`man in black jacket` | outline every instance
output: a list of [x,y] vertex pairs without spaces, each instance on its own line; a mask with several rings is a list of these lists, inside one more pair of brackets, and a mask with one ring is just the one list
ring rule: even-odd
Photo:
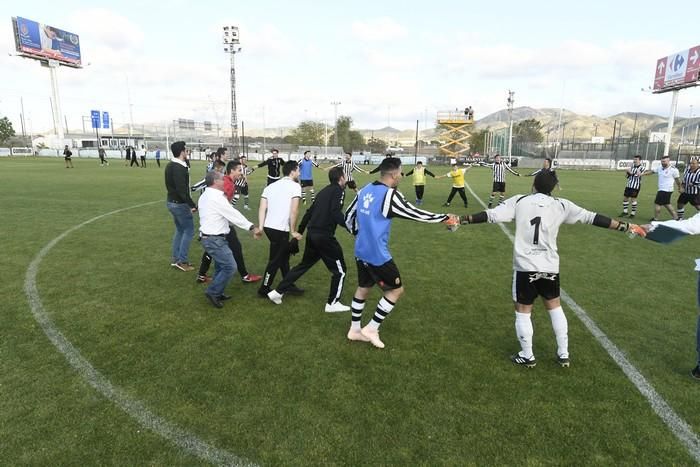
[[267,166],[268,170],[267,181],[267,186],[275,182],[281,178],[281,168],[285,162],[279,156],[279,151],[276,149],[271,149],[271,157],[259,163],[257,167],[262,167]]
[[268,298],[277,304],[281,304],[283,295],[293,286],[296,281],[321,259],[332,274],[329,294],[325,309],[328,313],[349,311],[350,307],[344,305],[339,301],[342,292],[342,288],[347,269],[344,259],[342,248],[335,237],[336,225],[345,226],[343,210],[344,192],[346,182],[342,167],[332,167],[329,172],[330,184],[320,191],[302,219],[298,231],[302,234],[306,228],[308,230],[302,262],[289,271],[277,288],[268,293]]
[[[179,141],[171,145],[173,160],[165,167],[165,183],[167,191],[167,207],[173,217],[176,228],[172,244],[172,255],[171,266],[184,271],[190,271],[195,268],[188,262],[189,247],[193,237],[194,231],[193,213],[197,210],[196,206],[190,195],[189,180],[188,154],[185,142]],[[135,152],[132,157],[136,159]]]

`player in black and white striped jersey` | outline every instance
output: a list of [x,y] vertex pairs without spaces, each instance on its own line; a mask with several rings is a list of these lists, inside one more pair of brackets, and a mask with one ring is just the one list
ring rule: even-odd
[[243,155],[240,158],[242,170],[242,176],[235,181],[236,190],[232,200],[232,205],[235,207],[242,194],[244,198],[244,203],[243,208],[246,210],[250,210],[249,203],[249,193],[248,176],[254,172],[256,168],[252,168],[247,165],[247,157]]
[[344,175],[346,179],[346,187],[347,187],[357,192],[357,185],[352,175],[352,172],[357,171],[367,174],[368,172],[363,169],[356,164],[352,159],[352,154],[348,152],[345,155],[345,159],[334,165],[325,169],[327,171],[334,167],[342,167]]
[[491,208],[496,194],[499,193],[499,205],[503,202],[505,198],[506,188],[505,179],[506,175],[505,172],[506,170],[517,176],[521,176],[520,174],[514,171],[508,166],[506,162],[502,161],[500,155],[496,154],[494,158],[494,163],[490,164],[493,171],[493,179],[492,192],[489,197],[488,208]]
[[694,208],[700,212],[700,163],[697,158],[692,158],[682,177],[680,194],[677,203],[677,209],[678,219],[681,220],[684,218],[685,205],[688,203],[692,204]]
[[623,197],[623,210],[620,216],[623,217],[628,216],[628,209],[629,211],[629,218],[635,218],[637,210],[637,199],[641,186],[641,177],[647,174],[641,162],[641,156],[638,155],[634,156],[632,165],[627,169],[626,173],[627,181]]

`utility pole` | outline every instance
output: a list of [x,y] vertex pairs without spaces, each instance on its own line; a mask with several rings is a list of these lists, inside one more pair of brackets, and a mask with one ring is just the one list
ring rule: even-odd
[[512,149],[513,127],[513,118],[512,118],[514,99],[514,91],[508,90],[507,106],[509,115],[509,131],[508,150],[508,154],[509,164],[511,163],[512,155]]
[[241,52],[239,37],[239,28],[236,26],[223,26],[223,39],[224,51],[230,55],[231,98],[231,138],[232,150],[234,157],[238,155],[239,146],[236,89],[235,58],[235,54]]
[[335,128],[334,137],[334,146],[338,147],[338,106],[342,103],[338,101],[332,101],[331,103],[334,107]]

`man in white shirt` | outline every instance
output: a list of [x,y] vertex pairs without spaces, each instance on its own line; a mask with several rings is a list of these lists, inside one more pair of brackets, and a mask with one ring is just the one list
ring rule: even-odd
[[636,225],[618,221],[584,209],[565,199],[555,198],[550,195],[557,183],[557,177],[551,172],[541,172],[535,177],[532,194],[511,197],[495,208],[472,215],[464,216],[460,219],[462,224],[483,223],[497,223],[515,221],[516,226],[513,261],[514,272],[512,289],[515,306],[515,329],[522,350],[511,356],[512,363],[530,368],[537,364],[533,351],[533,329],[531,317],[534,302],[538,295],[542,296],[545,307],[549,312],[557,343],[557,361],[563,367],[569,367],[568,334],[568,324],[560,302],[559,261],[556,241],[560,224],[584,223],[625,232],[631,228],[640,229]]
[[[662,222],[654,222],[650,225],[645,225],[641,227],[647,232],[652,230],[658,225],[662,225],[685,232],[690,235],[700,235],[700,212],[689,219],[681,220],[670,220]],[[690,372],[692,378],[700,380],[700,313],[697,318],[696,331],[696,343],[697,361],[696,365]],[[700,311],[700,274],[698,275],[697,296],[697,306]],[[695,259],[696,265],[700,263],[700,258]],[[697,266],[695,270],[699,270]]]
[[236,271],[237,267],[226,237],[230,230],[230,224],[252,232],[255,238],[260,238],[262,234],[259,228],[249,221],[229,203],[225,196],[224,189],[224,181],[221,173],[213,171],[206,174],[205,180],[207,188],[199,199],[200,228],[201,242],[204,248],[215,262],[215,272],[212,280],[205,292],[206,297],[215,308],[223,308],[223,301],[232,298],[224,293],[226,286]]
[[[297,232],[296,228],[301,192],[301,187],[298,182],[300,171],[297,161],[289,160],[282,165],[282,179],[267,185],[263,191],[259,209],[259,223],[270,241],[269,260],[263,275],[263,281],[258,291],[260,297],[268,298],[277,271],[281,270],[283,278],[289,271],[290,242],[289,238],[290,234],[296,241],[301,240],[302,235]],[[288,294],[299,294],[304,292],[294,285],[286,289]]]
[[652,170],[644,172],[644,175],[655,173],[658,175],[658,189],[655,201],[655,210],[654,217],[649,221],[655,221],[659,218],[661,207],[665,207],[674,219],[677,219],[677,215],[671,203],[671,196],[674,190],[674,182],[680,191],[681,187],[680,182],[680,175],[678,170],[670,165],[670,159],[668,155],[661,158],[661,165]]

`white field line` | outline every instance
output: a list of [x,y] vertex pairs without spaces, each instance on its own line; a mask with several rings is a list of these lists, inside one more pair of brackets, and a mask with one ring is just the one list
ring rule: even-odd
[[163,437],[182,450],[207,462],[218,465],[251,466],[255,464],[224,450],[211,445],[153,413],[144,403],[128,395],[126,391],[114,385],[89,362],[80,352],[60,331],[51,320],[43,306],[36,283],[37,274],[42,260],[55,245],[67,236],[86,225],[117,213],[150,205],[162,201],[154,201],[112,211],[92,218],[65,231],[42,248],[30,264],[26,272],[24,288],[33,316],[51,342],[85,381],[96,390],[138,422],[143,427]]
[[[700,463],[700,440],[689,424],[682,419],[641,373],[628,359],[622,350],[613,343],[581,306],[576,303],[570,295],[561,289],[561,297],[570,307],[576,315],[598,342],[607,352],[616,364],[620,367],[627,377],[647,400],[654,411],[663,421],[677,438],[686,448],[695,461]],[[472,196],[486,209],[487,206],[476,194],[469,185],[465,184]],[[515,238],[503,224],[499,223],[499,227],[513,243]]]

